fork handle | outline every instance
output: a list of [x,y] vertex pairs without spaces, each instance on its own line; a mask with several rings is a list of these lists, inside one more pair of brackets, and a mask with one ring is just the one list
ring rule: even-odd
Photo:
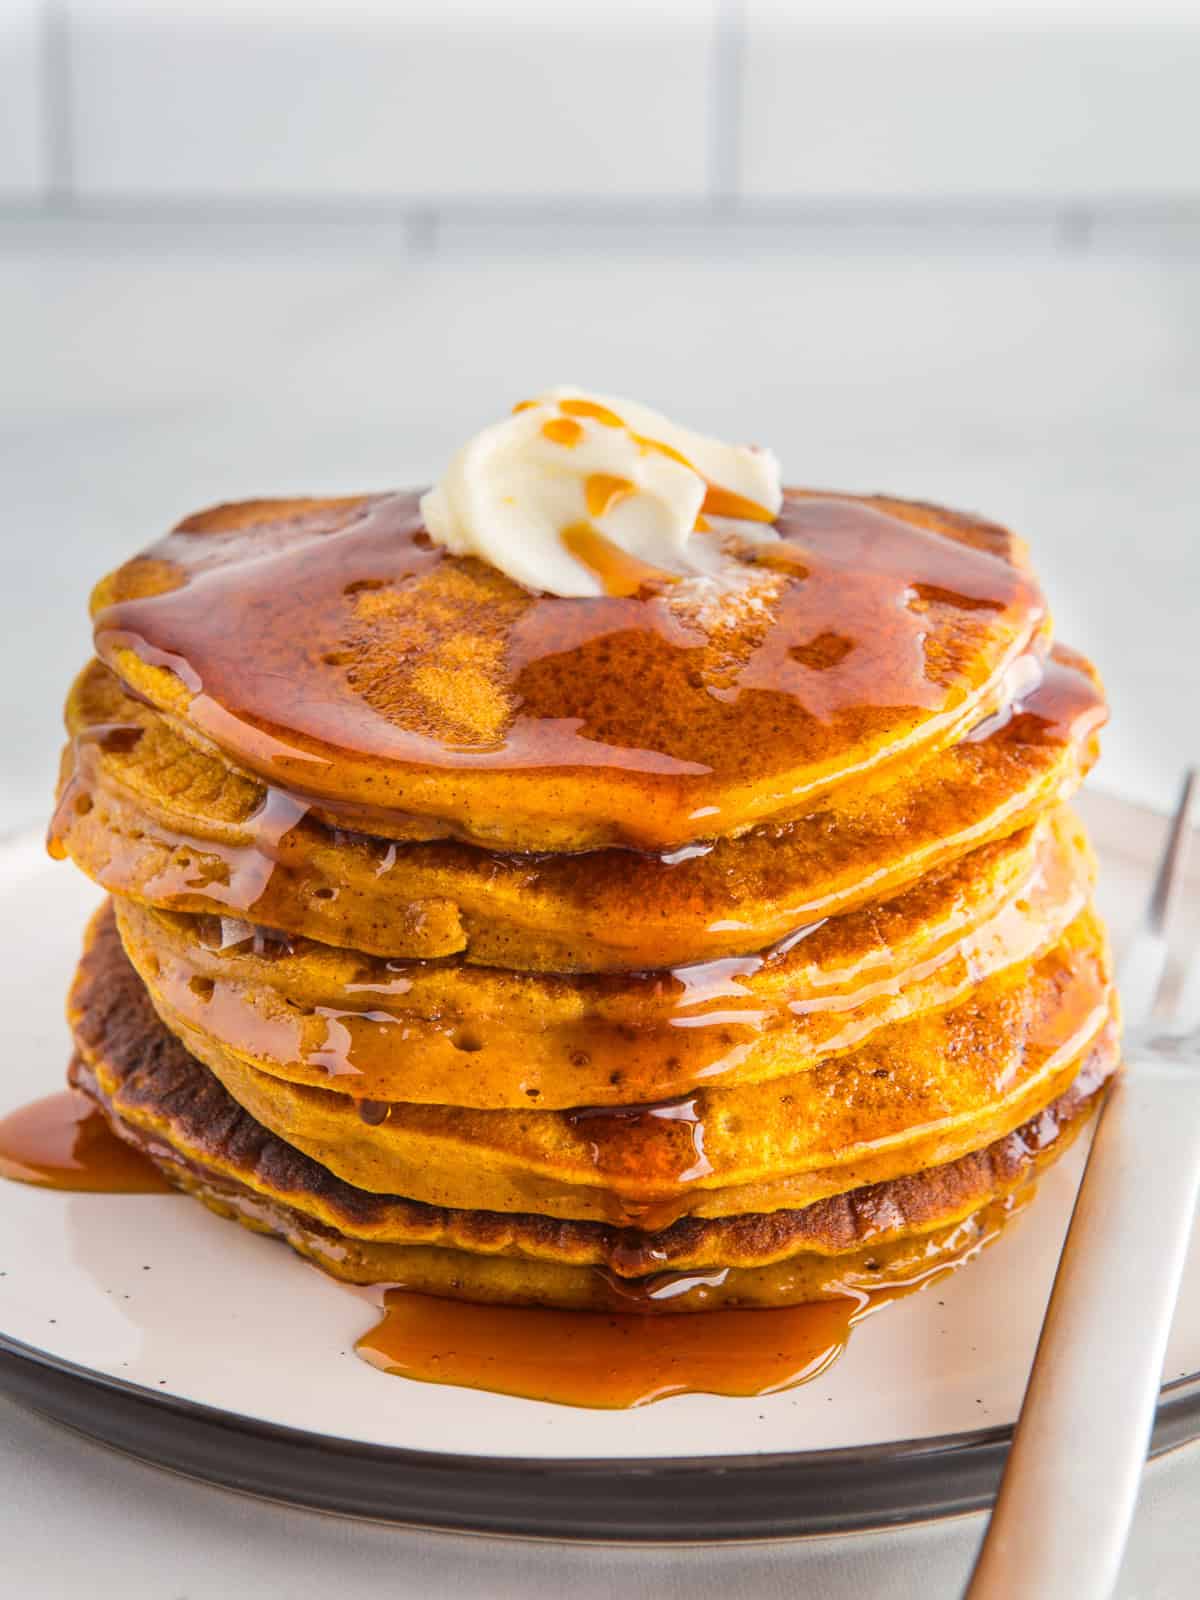
[[1000,1491],[966,1597],[972,1600],[1105,1600],[1114,1590],[1139,1488],[1159,1392],[1166,1346],[1200,1187],[1200,1070],[1135,1058],[1113,1084],[1101,1115],[1059,1267]]

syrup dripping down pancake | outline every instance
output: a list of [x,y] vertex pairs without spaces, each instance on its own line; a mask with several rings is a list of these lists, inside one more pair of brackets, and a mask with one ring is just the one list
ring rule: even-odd
[[[404,1283],[411,1288],[497,1302],[628,1309],[653,1298],[660,1309],[685,1312],[720,1305],[781,1305],[835,1294],[856,1283],[871,1288],[962,1248],[985,1208],[1020,1190],[1049,1161],[1057,1159],[1086,1120],[1116,1059],[1115,1031],[1107,1027],[1083,1053],[1067,1089],[1022,1126],[978,1151],[919,1174],[853,1190],[797,1210],[714,1219],[688,1217],[654,1233],[534,1215],[448,1209],[354,1188],[256,1123],[159,1022],[122,950],[107,907],[93,921],[70,1002],[78,1052],[71,1078],[97,1101],[118,1133],[148,1155],[172,1180],[224,1215],[280,1236],[332,1274],[356,1282]],[[678,1275],[701,1274],[692,1285]]]
[[51,843],[110,892],[175,911],[232,915],[318,941],[389,957],[435,958],[460,953],[472,964],[557,972],[658,968],[760,951],[803,925],[888,896],[985,843],[1031,825],[1042,811],[1072,793],[1093,761],[1105,704],[1093,671],[1080,657],[1058,647],[1033,688],[973,735],[904,770],[886,785],[846,794],[803,817],[667,856],[612,849],[557,856],[507,856],[452,843],[403,844],[330,831],[299,802],[193,747],[95,663],[77,681],[68,704],[69,745]]
[[985,986],[964,1006],[885,1029],[858,1052],[769,1083],[700,1090],[686,1099],[642,1106],[585,1108],[567,1112],[486,1111],[400,1102],[356,1106],[343,1096],[284,1082],[225,1059],[209,1063],[236,1099],[262,1123],[357,1186],[458,1206],[539,1212],[566,1218],[629,1220],[648,1226],[683,1214],[720,1215],[801,1205],[842,1190],[941,1163],[1010,1131],[1067,1086],[1078,1055],[1111,1018],[1111,1000],[1097,925],[1089,916],[1033,972]]
[[846,1190],[943,1163],[1004,1135],[1065,1089],[1080,1055],[1111,1021],[1114,1002],[1104,933],[1090,910],[1076,919],[1058,945],[1034,962],[1004,971],[955,1008],[881,1029],[858,1051],[768,1083],[702,1089],[686,1099],[643,1106],[581,1108],[570,1111],[486,1111],[402,1102],[377,1105],[276,1079],[226,1059],[209,1063],[231,1094],[259,1122],[357,1187],[464,1208],[536,1212],[561,1218],[616,1220],[656,1227],[683,1214],[716,1215],[794,1207]]
[[682,1095],[706,1084],[728,1086],[789,1075],[860,1046],[878,1027],[959,1003],[984,979],[1055,945],[1091,895],[1092,860],[1081,826],[1065,809],[1029,830],[983,848],[926,877],[898,898],[824,922],[763,957],[735,958],[659,973],[573,977],[516,974],[449,961],[405,964],[277,936],[229,919],[201,919],[118,902],[116,915],[125,947],[163,1020],[205,1062],[249,1065],[271,1075],[366,1101],[423,1101],[494,1109],[640,1103]]

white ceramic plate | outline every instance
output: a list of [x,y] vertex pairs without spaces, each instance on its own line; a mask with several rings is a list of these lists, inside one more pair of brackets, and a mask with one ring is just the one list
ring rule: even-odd
[[[623,1538],[752,1537],[867,1526],[961,1510],[984,1502],[994,1487],[1022,1391],[1083,1157],[1080,1149],[1046,1177],[1036,1202],[972,1266],[858,1326],[843,1357],[817,1382],[761,1400],[683,1395],[634,1412],[588,1411],[386,1377],[356,1359],[351,1346],[373,1319],[372,1309],[314,1272],[278,1242],[246,1233],[180,1197],[67,1194],[0,1183],[0,1383],[38,1409],[145,1457],[243,1488],[337,1510],[439,1525],[548,1535]],[[7,1046],[0,1112],[60,1087],[69,1048],[61,1011],[85,916],[99,896],[72,868],[48,861],[37,838],[19,838],[0,849],[0,899],[6,936],[0,996]],[[1119,940],[1139,913],[1161,833],[1162,820],[1099,794],[1084,802],[1102,858],[1102,905]],[[1200,1254],[1195,1254],[1171,1339],[1157,1449],[1200,1433]]]

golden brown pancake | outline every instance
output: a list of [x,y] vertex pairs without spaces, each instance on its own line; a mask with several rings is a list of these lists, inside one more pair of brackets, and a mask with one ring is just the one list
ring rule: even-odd
[[[222,1053],[205,1062],[258,1122],[356,1186],[458,1207],[526,1211],[577,1219],[642,1220],[648,1215],[718,1215],[802,1205],[832,1193],[942,1163],[1007,1133],[1062,1091],[1077,1069],[1079,1056],[1112,1018],[1112,996],[1104,934],[1091,912],[1082,914],[1048,955],[989,980],[960,1006],[881,1029],[859,1050],[791,1076],[732,1088],[702,1088],[686,1099],[644,1106],[548,1111],[480,1110],[405,1102],[377,1105],[269,1076]],[[203,1059],[203,1041],[181,1027],[180,1038]]]
[[937,508],[895,500],[789,491],[772,533],[713,532],[726,554],[725,577],[684,579],[623,598],[569,599],[532,593],[483,563],[448,555],[424,534],[415,493],[336,501],[264,501],[221,507],[188,519],[162,541],[100,582],[92,598],[97,651],[131,689],[169,716],[182,734],[234,766],[310,799],[320,819],[399,839],[446,833],[493,849],[570,851],[619,844],[666,851],[811,810],[826,797],[953,742],[1007,698],[1007,672],[1024,653],[1046,648],[1047,612],[1019,541],[1000,527]]
[[411,494],[241,504],[199,514],[98,584],[92,599],[96,656],[73,686],[52,844],[117,897],[93,921],[69,1004],[77,1054],[71,1071],[120,1133],[213,1210],[276,1235],[336,1276],[504,1303],[674,1309],[791,1304],[902,1279],[976,1246],[1084,1122],[1117,1058],[1117,1005],[1085,836],[1063,805],[1094,761],[1105,702],[1091,664],[1059,645],[1019,540],[980,520],[904,501],[790,490],[773,528],[718,521],[695,536],[720,550],[711,576],[652,576],[637,594],[564,601],[432,545]]
[[362,1100],[450,1103],[481,1108],[626,1104],[678,1096],[705,1084],[734,1085],[788,1075],[855,1048],[879,1027],[961,1002],[981,980],[1054,946],[1090,896],[1093,860],[1078,820],[1062,809],[1032,829],[985,847],[924,878],[898,898],[828,920],[764,957],[735,958],[664,973],[571,977],[519,974],[449,961],[422,963],[388,961],[303,940],[279,940],[245,923],[152,910],[124,900],[116,908],[124,946],[163,1020],[206,1062],[253,1066],[268,1074]]
[[[665,1309],[688,1310],[719,1304],[783,1304],[836,1292],[836,1286],[876,1285],[968,1244],[982,1209],[1021,1188],[1048,1160],[1056,1159],[1086,1119],[1116,1054],[1111,1033],[1095,1043],[1065,1094],[1022,1127],[982,1150],[926,1172],[838,1195],[799,1210],[717,1219],[685,1218],[656,1233],[528,1215],[449,1210],[355,1189],[257,1124],[160,1024],[122,951],[108,909],[94,919],[70,999],[78,1052],[71,1078],[99,1102],[118,1133],[145,1151],[174,1180],[222,1213],[282,1236],[333,1274],[359,1282],[388,1282],[481,1300],[607,1307],[658,1289]],[[662,1274],[703,1271],[709,1279],[690,1288]]]
[[462,952],[470,963],[540,971],[637,970],[756,952],[808,923],[890,895],[971,849],[1030,825],[1041,811],[1072,793],[1094,760],[1105,705],[1094,672],[1083,659],[1058,647],[1036,689],[972,736],[902,771],[887,785],[848,793],[800,818],[662,857],[620,849],[553,856],[503,856],[451,842],[406,844],[329,831],[295,801],[197,750],[153,712],[133,701],[107,671],[95,663],[79,677],[68,703],[69,747],[52,843],[115,894],[177,911],[227,913],[320,941],[386,956],[432,958]]

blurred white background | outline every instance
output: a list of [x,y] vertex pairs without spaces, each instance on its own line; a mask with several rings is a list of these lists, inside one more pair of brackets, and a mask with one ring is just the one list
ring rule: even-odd
[[429,480],[457,441],[528,392],[560,380],[637,396],[704,430],[772,444],[793,481],[936,498],[1008,521],[1032,541],[1064,634],[1105,668],[1115,707],[1100,782],[1145,803],[1166,804],[1183,760],[1200,756],[1200,518],[1200,21],[1194,3],[888,5],[882,0],[790,5],[763,0],[504,0],[292,0],[0,0],[0,578],[8,612],[0,640],[0,832],[44,816],[54,775],[62,690],[87,651],[85,592],[102,570],[197,506],[242,495],[365,489]]

